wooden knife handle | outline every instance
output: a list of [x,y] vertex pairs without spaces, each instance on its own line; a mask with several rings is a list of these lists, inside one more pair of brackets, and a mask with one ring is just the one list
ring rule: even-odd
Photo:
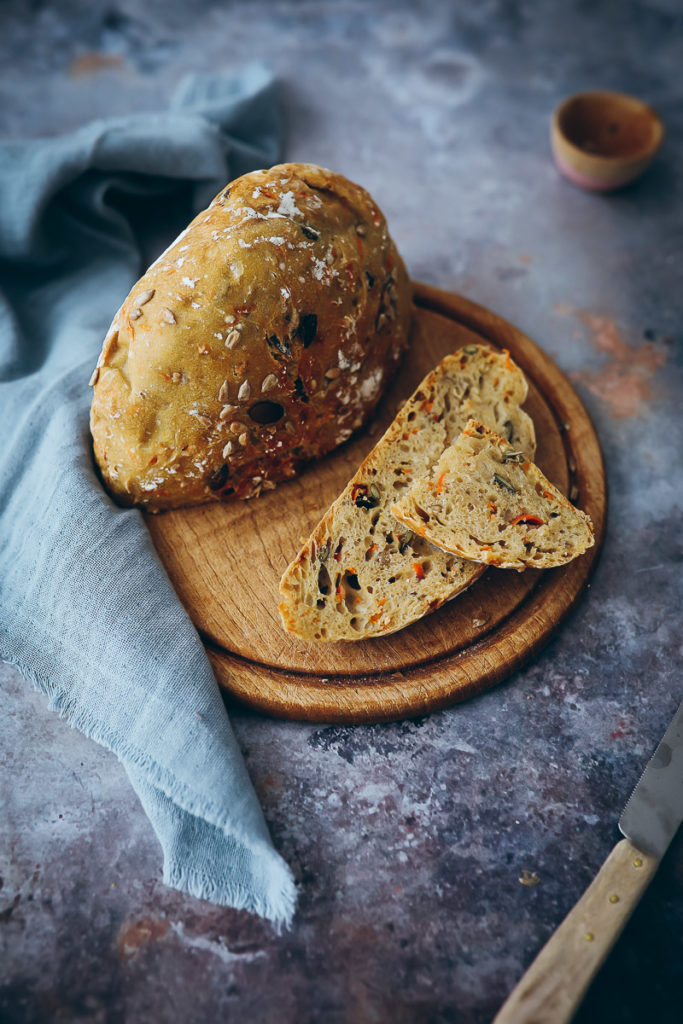
[[655,856],[641,852],[625,838],[614,847],[594,880],[536,957],[495,1018],[494,1024],[563,1024],[571,1020],[595,975],[619,936],[658,867],[659,861]]

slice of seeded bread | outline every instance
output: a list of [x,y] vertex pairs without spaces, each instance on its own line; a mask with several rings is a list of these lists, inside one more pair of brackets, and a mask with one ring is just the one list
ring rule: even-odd
[[521,570],[528,566],[548,568],[568,563],[594,544],[593,527],[589,516],[573,506],[516,445],[472,418],[457,440],[445,450],[429,475],[418,480],[390,509],[401,522],[444,550],[474,562]]
[[468,346],[445,358],[421,383],[286,570],[280,584],[280,611],[285,628],[303,639],[321,641],[354,640],[388,634],[402,628],[459,594],[483,573],[483,567],[446,553],[395,520],[390,505],[414,480],[429,473],[451,440],[458,436],[469,419],[475,416],[505,434],[513,446],[533,458],[536,443],[532,420],[520,407],[527,394],[527,381],[507,353],[494,352],[482,346]]

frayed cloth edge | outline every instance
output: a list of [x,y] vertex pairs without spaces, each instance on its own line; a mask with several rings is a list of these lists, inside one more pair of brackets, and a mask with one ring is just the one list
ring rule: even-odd
[[277,860],[273,865],[277,877],[268,885],[269,893],[264,896],[258,896],[243,885],[218,880],[186,865],[171,861],[164,863],[163,880],[165,884],[211,903],[249,911],[272,922],[278,934],[290,928],[297,901],[297,891],[289,869],[276,853]]

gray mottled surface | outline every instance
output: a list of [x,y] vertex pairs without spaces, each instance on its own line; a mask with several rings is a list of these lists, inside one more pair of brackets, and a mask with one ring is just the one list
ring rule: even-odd
[[[611,505],[607,547],[581,607],[537,661],[500,687],[464,705],[419,721],[362,728],[315,727],[267,720],[234,709],[233,720],[277,845],[301,883],[300,909],[291,933],[279,938],[259,919],[197,901],[162,887],[157,843],[116,759],[60,722],[12,668],[3,665],[0,742],[0,1020],[8,1021],[164,1022],[168,1021],[343,1022],[485,1023],[590,880],[616,839],[618,813],[682,695],[681,674],[681,260],[681,6],[674,0],[645,3],[295,3],[194,3],[118,0],[48,4],[6,0],[0,7],[0,134],[14,136],[60,132],[98,115],[164,105],[181,74],[194,69],[231,69],[248,55],[266,59],[280,75],[288,127],[287,158],[320,161],[368,186],[383,208],[413,276],[466,294],[506,316],[541,344],[571,376],[596,422],[608,466]],[[610,198],[581,193],[557,177],[547,152],[548,117],[561,96],[594,84],[637,92],[657,106],[667,123],[668,141],[643,181]],[[680,1021],[683,842],[680,835],[578,1016],[580,1022]],[[537,886],[519,884],[523,869],[538,874]]]

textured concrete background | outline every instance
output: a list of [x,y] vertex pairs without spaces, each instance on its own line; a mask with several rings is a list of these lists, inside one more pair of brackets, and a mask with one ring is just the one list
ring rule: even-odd
[[[358,180],[376,195],[413,276],[463,293],[504,315],[541,344],[573,379],[597,425],[607,459],[611,506],[607,543],[593,583],[578,611],[535,663],[481,698],[423,720],[362,728],[317,727],[272,721],[234,709],[233,721],[278,848],[294,868],[302,895],[293,931],[281,938],[255,917],[202,903],[161,886],[159,847],[116,759],[62,723],[12,668],[0,665],[0,1019],[4,1021],[148,1022],[226,1020],[247,1022],[484,1024],[587,884],[616,840],[619,811],[681,697],[681,451],[681,202],[681,4],[676,0],[650,2],[474,3],[231,3],[116,0],[49,4],[6,0],[0,7],[0,135],[56,134],[101,114],[162,107],[185,71],[234,68],[249,55],[264,58],[279,73],[288,127],[286,158],[321,162]],[[547,151],[548,118],[556,102],[571,91],[598,85],[639,93],[661,110],[669,135],[656,164],[639,184],[608,198],[579,192],[556,176]],[[680,1021],[683,839],[679,837],[576,1019],[586,1022]],[[538,876],[537,885],[520,884],[524,869]]]

